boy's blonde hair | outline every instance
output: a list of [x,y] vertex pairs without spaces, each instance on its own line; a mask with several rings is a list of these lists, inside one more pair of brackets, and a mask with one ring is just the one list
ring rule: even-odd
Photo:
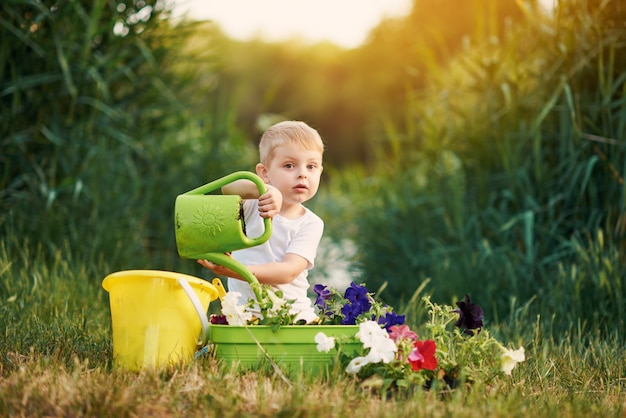
[[260,160],[262,164],[269,164],[273,156],[274,151],[276,147],[286,143],[290,143],[305,148],[303,149],[319,151],[323,155],[324,147],[322,139],[317,131],[304,122],[298,121],[283,121],[273,125],[265,131],[261,138],[259,146]]

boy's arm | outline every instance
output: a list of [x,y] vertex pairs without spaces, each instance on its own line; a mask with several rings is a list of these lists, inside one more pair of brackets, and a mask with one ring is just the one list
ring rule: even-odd
[[304,257],[291,253],[287,253],[280,262],[275,262],[264,264],[248,266],[247,267],[257,279],[260,283],[272,285],[278,285],[291,283],[294,279],[308,267],[309,263]]
[[244,179],[240,179],[225,185],[221,188],[223,194],[228,195],[238,195],[245,199],[258,199],[260,195],[258,188],[255,183],[249,180]]
[[267,191],[263,195],[259,196],[259,191],[256,185],[251,181],[243,179],[245,180],[237,180],[222,187],[222,193],[229,195],[238,195],[245,199],[258,199],[258,205],[260,216],[264,218],[272,218],[280,212],[282,205],[282,195],[280,191],[273,186],[266,184]]
[[[246,266],[259,282],[263,284],[277,285],[290,283],[303,271],[307,268],[308,262],[305,258],[295,254],[287,253],[280,262],[275,262],[264,264]],[[219,275],[235,278],[240,280],[244,280],[240,275],[225,267],[216,264],[206,260],[198,260],[198,263]]]

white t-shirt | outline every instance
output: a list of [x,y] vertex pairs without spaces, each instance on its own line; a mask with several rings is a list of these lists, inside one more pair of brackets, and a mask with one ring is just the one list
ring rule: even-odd
[[[306,207],[304,215],[296,219],[287,219],[277,214],[272,220],[272,233],[267,242],[257,246],[232,252],[232,256],[242,264],[248,266],[281,261],[286,253],[296,254],[308,260],[308,267],[290,283],[272,286],[283,292],[283,298],[287,300],[296,299],[290,312],[298,314],[296,320],[304,319],[308,323],[317,317],[307,293],[310,286],[307,279],[308,271],[313,267],[317,249],[323,233],[324,225],[323,220]],[[260,236],[264,230],[264,222],[258,211],[258,199],[249,199],[244,201],[243,209],[247,236],[253,238]],[[248,283],[237,279],[228,278],[228,290],[238,292],[242,294],[239,304],[245,304],[250,299],[255,299],[254,294]]]

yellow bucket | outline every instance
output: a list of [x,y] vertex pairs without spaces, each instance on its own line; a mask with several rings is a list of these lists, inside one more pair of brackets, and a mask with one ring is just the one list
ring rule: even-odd
[[109,292],[113,334],[113,352],[115,364],[129,370],[138,370],[144,368],[155,368],[166,365],[186,362],[192,359],[197,346],[205,344],[208,339],[208,325],[207,312],[209,303],[218,298],[218,291],[211,283],[195,277],[173,272],[150,270],[129,270],[109,274],[102,282],[103,288]]

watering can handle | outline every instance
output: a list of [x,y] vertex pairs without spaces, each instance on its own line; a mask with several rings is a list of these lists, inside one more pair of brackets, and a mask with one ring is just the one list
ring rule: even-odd
[[[245,171],[237,171],[207,184],[191,190],[184,194],[190,195],[207,194],[222,188],[225,185],[241,179],[246,179],[252,181],[258,189],[260,195],[266,193],[267,189],[266,185],[259,176],[251,172]],[[249,239],[248,246],[254,246],[264,243],[272,235],[271,218],[264,218],[264,232],[260,237]]]
[[198,345],[204,345],[208,342],[209,332],[209,324],[206,313],[200,301],[190,285],[187,280],[183,278],[179,278],[177,281],[183,289],[189,298],[195,309],[202,325],[202,329],[198,341]]
[[191,190],[185,193],[193,195],[200,194],[206,194],[217,190],[225,185],[241,179],[247,179],[253,182],[257,187],[260,193],[263,194],[267,191],[265,184],[259,176],[251,172],[245,171],[237,171],[204,185]]

